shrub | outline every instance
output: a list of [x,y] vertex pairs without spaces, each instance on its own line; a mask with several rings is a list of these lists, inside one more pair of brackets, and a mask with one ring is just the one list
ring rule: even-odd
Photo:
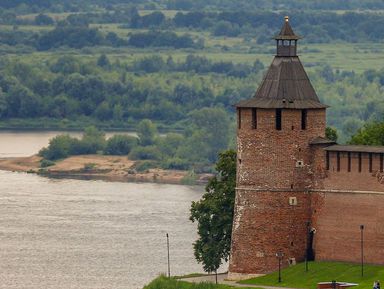
[[39,151],[39,155],[43,157],[44,159],[49,160],[55,160],[68,157],[70,154],[71,149],[75,139],[71,137],[68,135],[58,135],[50,140],[49,142],[49,146]]
[[137,128],[140,141],[140,144],[144,146],[151,145],[153,144],[157,135],[158,134],[156,125],[150,120],[146,119],[144,119],[139,123]]
[[141,161],[136,163],[135,168],[137,172],[143,172],[148,170],[154,168],[158,167],[158,163],[154,161],[144,160],[146,161]]
[[186,160],[181,159],[176,157],[177,158],[171,158],[166,160],[162,162],[162,168],[165,169],[185,170],[188,170],[190,167],[190,163]]
[[90,127],[85,129],[82,139],[80,140],[75,139],[72,143],[71,149],[70,152],[71,155],[88,154],[95,154],[101,151],[103,151],[106,145],[105,134],[94,127]]
[[136,137],[125,135],[115,135],[113,136],[107,140],[107,144],[104,153],[108,155],[128,155],[132,149],[133,148],[138,145],[138,140]]
[[40,162],[40,167],[43,168],[44,168],[55,165],[55,162],[50,160],[44,159],[43,158]]
[[95,163],[85,163],[83,169],[83,171],[93,171],[91,170],[95,169],[96,165]]
[[158,160],[161,158],[161,154],[157,147],[155,146],[146,146],[144,147],[140,146],[136,146],[138,147],[134,147],[129,154],[129,158],[133,160]]

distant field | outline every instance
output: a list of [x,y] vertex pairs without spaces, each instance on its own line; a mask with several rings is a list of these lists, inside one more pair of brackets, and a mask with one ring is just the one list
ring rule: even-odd
[[[23,55],[8,53],[7,56],[29,62],[42,61],[51,59],[55,59],[63,55],[72,55],[90,59],[98,57],[103,53],[107,54],[112,61],[117,60],[130,63],[138,59],[154,54],[163,56],[165,60],[168,56],[172,56],[176,61],[180,60],[184,60],[187,55],[192,54],[203,56],[215,61],[232,61],[235,63],[248,63],[253,62],[258,59],[268,66],[274,55],[272,52],[275,47],[255,46],[251,52],[222,51],[221,47],[209,47],[205,50],[178,50],[162,48],[145,49],[123,48],[114,49],[106,47],[77,50],[70,49],[44,52],[34,52],[31,54],[23,54]],[[384,53],[383,48],[378,44],[318,44],[314,45],[303,45],[299,50],[299,54],[303,63],[309,71],[324,64],[328,64],[337,69],[351,71],[362,72],[368,69],[382,69],[384,61]],[[306,47],[308,52],[300,52]],[[311,52],[314,48],[317,52]],[[363,45],[368,48],[362,49]],[[225,44],[225,40],[216,40],[224,42]]]
[[[64,19],[70,15],[75,14],[84,14],[87,12],[67,12],[63,13],[42,13],[49,16],[54,19],[54,20],[59,21]],[[40,14],[41,13],[32,13],[30,14],[18,15],[17,18],[21,19],[30,20],[34,20],[36,16]],[[102,12],[102,10],[98,11],[92,11],[92,13],[95,13]]]
[[[179,29],[174,31],[179,35],[188,33],[196,39],[204,40],[205,49],[201,50],[188,49],[184,50],[177,50],[165,48],[156,48],[138,49],[125,47],[121,48],[99,47],[76,50],[64,48],[55,51],[43,52],[34,52],[31,54],[25,54],[19,55],[17,50],[14,51],[5,47],[3,50],[6,51],[8,56],[17,58],[27,62],[44,61],[66,54],[88,58],[98,57],[102,53],[107,54],[112,60],[119,59],[119,61],[130,63],[136,59],[155,54],[160,55],[166,58],[170,55],[176,60],[184,60],[187,55],[192,53],[204,56],[215,61],[232,61],[236,63],[251,63],[258,59],[268,66],[271,61],[275,50],[272,40],[270,45],[258,45],[255,40],[249,39],[245,40],[240,37],[214,37],[207,31],[190,31],[186,29]],[[360,72],[370,69],[379,69],[383,68],[384,58],[384,44],[380,43],[341,43],[311,44],[299,43],[298,51],[304,64],[309,71],[320,65],[328,64],[336,69]],[[122,27],[123,23],[118,24],[94,24],[90,27],[95,27],[105,33],[110,32],[114,32],[122,38],[127,38],[129,33],[135,33],[148,31],[148,29],[131,29]],[[22,31],[38,32],[53,29],[53,26],[44,26],[22,25],[15,27],[11,25],[0,25],[0,29],[11,31],[15,29]],[[69,13],[60,13],[50,15],[60,18],[66,17]],[[171,15],[178,11],[169,10],[167,16]],[[139,11],[143,14],[153,12],[150,10]],[[22,17],[32,17],[36,14],[22,15]]]
[[33,32],[50,30],[53,29],[53,26],[41,26],[23,25],[14,25],[16,26],[10,25],[0,25],[0,30],[5,31],[19,30],[20,31],[29,31]]

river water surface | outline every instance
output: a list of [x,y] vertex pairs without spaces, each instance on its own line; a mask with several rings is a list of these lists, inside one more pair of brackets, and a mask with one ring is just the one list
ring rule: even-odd
[[[171,274],[175,275],[201,271],[201,266],[196,263],[193,256],[192,244],[196,237],[196,226],[188,220],[190,204],[201,197],[203,188],[160,184],[114,183],[99,181],[91,181],[51,179],[29,174],[0,171],[0,288],[22,288],[29,289],[56,288],[88,288],[97,289],[140,288],[158,275],[167,271],[167,259],[166,232],[170,235]],[[9,135],[0,133],[0,147],[2,155],[13,156],[16,146],[15,139]],[[40,137],[27,134],[25,139],[19,133],[17,142],[26,150],[20,150],[16,155],[25,155],[37,145],[31,142],[31,137]],[[7,152],[6,147],[12,148]]]

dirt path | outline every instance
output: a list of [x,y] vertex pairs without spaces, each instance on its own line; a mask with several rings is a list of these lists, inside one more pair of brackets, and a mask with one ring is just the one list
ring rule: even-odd
[[[297,288],[280,287],[268,286],[258,285],[242,284],[238,283],[235,281],[231,281],[227,280],[227,273],[222,273],[224,274],[218,274],[217,279],[219,284],[223,284],[235,287],[259,288],[268,289],[295,289]],[[214,283],[215,281],[215,275],[206,275],[198,277],[184,278],[180,279],[180,280],[193,283],[210,282]]]

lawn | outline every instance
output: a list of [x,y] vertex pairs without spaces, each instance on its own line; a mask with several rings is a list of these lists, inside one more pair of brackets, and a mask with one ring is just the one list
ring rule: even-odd
[[308,288],[312,289],[316,288],[318,282],[329,282],[333,280],[347,282],[358,283],[359,285],[352,288],[371,288],[374,281],[379,279],[384,276],[384,266],[364,265],[364,277],[361,276],[361,266],[358,264],[352,264],[336,262],[310,262],[308,272],[305,271],[305,262],[282,270],[282,282],[278,284],[278,272],[277,272],[256,278],[242,281],[239,283],[248,284],[259,285],[276,286],[296,288]]

